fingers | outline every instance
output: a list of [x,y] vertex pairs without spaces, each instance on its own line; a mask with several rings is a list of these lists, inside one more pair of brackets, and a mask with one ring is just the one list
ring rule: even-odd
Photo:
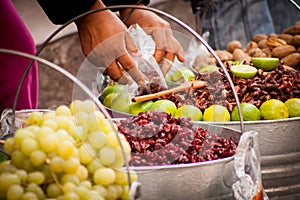
[[135,63],[132,58],[129,54],[127,54],[120,56],[118,59],[119,62],[122,66],[128,73],[138,85],[142,85],[144,84],[144,80],[143,75],[138,69]]

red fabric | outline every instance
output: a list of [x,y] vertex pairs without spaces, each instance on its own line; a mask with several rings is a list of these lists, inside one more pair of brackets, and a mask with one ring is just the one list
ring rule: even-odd
[[[0,0],[0,48],[10,49],[33,54],[35,53],[36,49],[33,39],[10,0]],[[3,109],[8,108],[12,108],[18,85],[25,70],[30,60],[19,56],[1,53],[0,54],[0,112],[2,113]],[[17,110],[26,109],[37,108],[38,100],[38,74],[37,63],[34,62],[24,83],[23,83],[20,95],[18,99]]]

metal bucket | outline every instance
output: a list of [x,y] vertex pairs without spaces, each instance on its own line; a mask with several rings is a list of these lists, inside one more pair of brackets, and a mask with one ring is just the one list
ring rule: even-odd
[[[265,190],[269,197],[280,197],[286,199],[300,199],[300,117],[295,118],[292,118],[276,120],[248,121],[244,122],[245,131],[252,130],[258,132],[258,141],[261,157],[261,162],[263,185]],[[230,128],[239,130],[239,122],[226,122],[222,123],[207,123],[210,124],[216,124],[223,125]],[[199,125],[205,122],[194,122]]]
[[[234,180],[234,171],[233,167],[234,161],[233,156],[226,158],[212,161],[208,161],[197,163],[160,166],[146,167],[131,167],[138,175],[138,180],[141,184],[141,196],[143,200],[178,200],[187,199],[191,200],[208,199],[233,199],[232,188],[232,184]],[[230,137],[234,137],[236,141],[239,141],[241,134],[240,132],[231,129],[218,126],[210,126],[210,132],[226,138]]]

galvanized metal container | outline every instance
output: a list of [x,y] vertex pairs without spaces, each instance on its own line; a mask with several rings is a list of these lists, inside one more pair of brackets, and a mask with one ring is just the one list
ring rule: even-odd
[[[258,132],[258,141],[261,157],[262,176],[264,188],[269,197],[280,197],[286,199],[295,199],[300,198],[300,116],[295,118],[292,118],[276,120],[246,121],[244,121],[244,125],[245,131],[252,130]],[[213,123],[201,122],[194,122],[200,125],[208,124],[208,125],[212,124],[223,125],[230,128],[239,130],[240,126],[240,122]]]
[[[191,200],[196,199],[233,199],[232,191],[231,187],[234,179],[233,163],[234,163],[233,157],[199,163],[161,166],[145,167],[130,167],[138,173],[138,180],[141,184],[141,196],[143,200],[178,200],[187,199]],[[240,137],[240,132],[232,129],[212,125],[209,131],[227,138],[231,136],[238,142]]]

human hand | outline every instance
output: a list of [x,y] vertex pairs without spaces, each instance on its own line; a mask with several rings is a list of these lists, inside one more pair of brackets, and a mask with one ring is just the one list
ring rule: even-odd
[[[144,82],[143,76],[139,70],[138,70],[136,65],[129,53],[137,52],[137,48],[130,36],[125,25],[115,14],[108,10],[104,10],[83,17],[75,21],[77,27],[82,49],[83,53],[86,55],[88,60],[98,67],[107,67],[102,73],[109,75],[111,79],[115,80],[122,84],[126,84],[130,82],[130,79],[123,75],[126,70],[135,82],[140,85]],[[105,5],[100,1],[96,1],[95,5],[90,10],[105,7]]]
[[[151,35],[156,44],[156,49],[154,54],[154,58],[155,58],[158,64],[160,64],[162,73],[165,75],[168,71],[170,67],[176,56],[180,62],[185,62],[183,48],[173,35],[171,28],[169,23],[151,11],[139,9],[135,9],[124,22],[128,27],[136,23],[140,25],[144,30],[147,34]],[[127,16],[131,9],[124,9],[120,10],[120,16],[122,20]]]

